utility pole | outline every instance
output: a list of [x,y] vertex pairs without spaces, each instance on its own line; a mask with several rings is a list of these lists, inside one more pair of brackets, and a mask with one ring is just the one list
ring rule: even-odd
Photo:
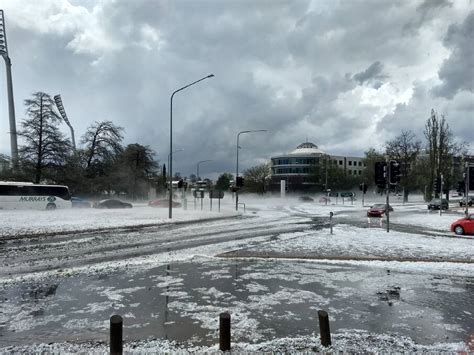
[[17,140],[17,136],[15,114],[14,104],[13,89],[11,67],[12,66],[10,56],[9,58],[8,52],[6,32],[5,25],[4,14],[3,10],[0,10],[0,54],[4,58],[6,66],[7,91],[8,99],[9,118],[10,128],[11,152],[12,165],[14,170],[18,170],[19,166],[19,161]]

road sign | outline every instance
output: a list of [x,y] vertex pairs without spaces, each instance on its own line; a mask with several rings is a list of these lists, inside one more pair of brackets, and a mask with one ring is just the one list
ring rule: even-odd
[[354,195],[354,193],[352,192],[341,192],[340,195],[342,197],[353,197]]
[[329,197],[338,197],[339,195],[339,193],[337,192],[329,192]]
[[204,198],[204,191],[198,190],[194,190],[193,192],[193,196],[196,198],[202,198],[200,199]]
[[209,193],[209,198],[212,199],[222,199],[224,196],[224,192],[221,190],[210,190]]

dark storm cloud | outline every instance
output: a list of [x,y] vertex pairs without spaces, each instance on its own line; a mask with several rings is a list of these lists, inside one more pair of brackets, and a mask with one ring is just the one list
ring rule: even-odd
[[474,94],[465,91],[457,95],[452,101],[444,98],[433,98],[430,92],[430,87],[429,83],[418,82],[415,86],[414,93],[409,103],[397,105],[393,114],[386,115],[379,123],[377,127],[378,131],[385,136],[393,138],[401,133],[400,122],[403,122],[403,129],[412,131],[416,134],[418,138],[424,142],[423,132],[432,108],[441,115],[444,115],[456,139],[460,142],[467,142],[473,150],[474,146],[474,132],[472,128],[472,114],[474,111]]
[[432,20],[443,8],[448,7],[452,7],[452,2],[448,0],[425,0],[418,6],[417,6],[415,15],[413,20],[405,24],[404,29],[405,31],[413,33],[419,30],[420,27],[427,22]]
[[366,83],[377,89],[382,85],[385,79],[389,78],[389,76],[383,73],[383,64],[377,61],[372,64],[365,70],[361,72],[354,75],[353,78],[356,81],[361,85]]
[[[405,127],[413,127],[411,112],[419,107],[421,113],[440,106],[427,94],[433,85],[414,83],[421,68],[424,76],[435,77],[439,68],[426,66],[426,53],[431,43],[418,32],[410,36],[404,36],[403,24],[417,16],[431,17],[441,11],[462,11],[441,2],[431,8],[429,3],[390,3],[379,1],[320,2],[316,1],[139,1],[92,1],[44,0],[40,3],[25,0],[20,7],[16,1],[6,0],[9,4],[9,44],[13,59],[17,112],[24,112],[20,102],[34,91],[43,90],[52,94],[61,93],[69,117],[79,135],[96,120],[111,120],[125,128],[125,143],[142,143],[154,148],[161,163],[166,162],[169,149],[169,110],[171,92],[212,72],[215,76],[177,94],[174,99],[173,114],[174,149],[186,149],[175,155],[173,170],[186,174],[195,173],[197,160],[213,159],[202,167],[202,172],[217,173],[235,170],[236,136],[240,130],[269,129],[268,133],[241,135],[241,166],[243,170],[273,155],[290,151],[307,138],[329,152],[351,155]],[[461,117],[460,104],[469,109],[468,96],[458,94],[449,106],[444,98],[439,99],[452,114]],[[383,91],[392,88],[416,86],[413,100],[393,99],[398,91]],[[9,149],[2,139],[2,150]],[[411,76],[399,73],[411,70]],[[459,36],[452,34],[455,43]]]
[[443,42],[445,46],[451,50],[449,58],[445,60],[438,73],[440,80],[442,80],[442,84],[434,88],[433,93],[438,96],[442,96],[447,98],[451,98],[459,92],[465,90],[472,93],[474,89],[474,10],[466,18],[462,24],[454,24],[450,26]]

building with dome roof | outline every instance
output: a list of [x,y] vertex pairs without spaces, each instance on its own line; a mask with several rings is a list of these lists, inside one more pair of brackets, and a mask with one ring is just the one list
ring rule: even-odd
[[347,174],[356,176],[360,176],[365,167],[361,157],[354,157],[334,155],[329,154],[319,149],[318,146],[310,142],[304,142],[296,147],[296,149],[287,154],[276,156],[271,158],[271,169],[272,173],[270,190],[279,191],[281,180],[286,180],[287,191],[307,191],[315,189],[317,184],[311,181],[311,172],[327,159],[329,163],[342,169]]

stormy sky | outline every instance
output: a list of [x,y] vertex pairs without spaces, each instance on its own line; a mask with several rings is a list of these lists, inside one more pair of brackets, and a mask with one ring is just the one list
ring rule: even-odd
[[[62,95],[64,105],[78,139],[94,121],[110,120],[125,129],[125,143],[139,143],[154,148],[161,163],[166,162],[169,151],[169,124],[170,96],[173,91],[211,73],[216,75],[175,95],[173,114],[173,150],[185,149],[174,155],[174,170],[186,175],[196,173],[196,163],[201,160],[214,160],[200,166],[201,176],[213,177],[225,171],[235,173],[236,135],[241,130],[266,129],[270,132],[241,135],[239,164],[242,170],[266,161],[273,155],[289,152],[308,139],[330,154],[360,156],[370,147],[380,148],[403,130],[412,130],[422,140],[424,125],[432,108],[444,115],[458,140],[474,144],[474,4],[471,0],[365,1],[320,0],[316,1],[248,0],[213,1],[96,0],[0,0],[0,6],[5,12],[8,47],[13,66],[14,91],[18,130],[25,115],[23,101],[36,91]],[[5,71],[0,68],[0,153],[10,154],[9,131]],[[62,132],[69,134],[67,126],[62,124]]]

